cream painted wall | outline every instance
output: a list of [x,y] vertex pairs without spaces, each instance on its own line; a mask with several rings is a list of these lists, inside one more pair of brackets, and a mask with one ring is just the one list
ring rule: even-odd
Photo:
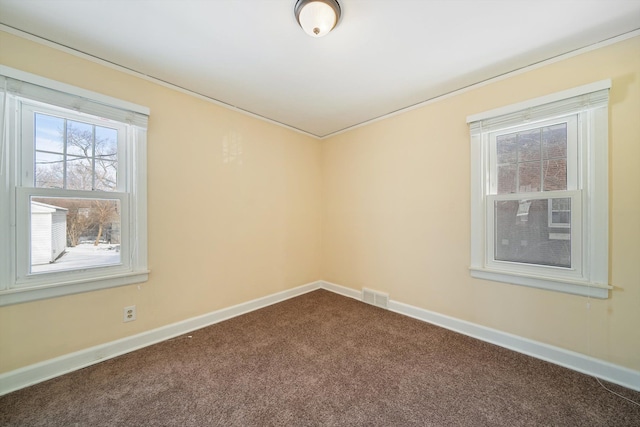
[[[323,240],[322,279],[359,290],[366,287],[389,293],[391,299],[595,357],[640,371],[640,132],[640,36],[471,90],[394,117],[338,135],[323,143],[322,151],[323,185]],[[612,78],[610,109],[610,283],[616,287],[607,300],[591,300],[591,309],[587,308],[587,298],[499,283],[472,279],[468,271],[470,260],[470,153],[466,116],[607,78]]]
[[[115,70],[0,31],[0,62],[4,65],[143,105],[151,109],[148,137],[148,217],[150,279],[147,283],[9,306],[0,308],[0,373],[131,335],[314,281],[320,278],[321,219],[319,194],[321,190],[320,141]],[[122,323],[123,306],[137,305],[137,321]]]
[[[149,148],[149,261],[152,272],[149,281],[141,286],[129,286],[0,308],[0,373],[304,284],[320,278],[359,290],[363,286],[389,292],[392,299],[568,349],[640,370],[640,221],[640,37],[509,78],[352,131],[321,142],[66,53],[0,32],[0,63],[150,107]],[[610,114],[611,283],[617,287],[608,300],[592,300],[588,311],[585,298],[469,278],[469,135],[465,116],[605,78],[613,78]],[[139,320],[125,324],[121,321],[123,306],[137,304]]]

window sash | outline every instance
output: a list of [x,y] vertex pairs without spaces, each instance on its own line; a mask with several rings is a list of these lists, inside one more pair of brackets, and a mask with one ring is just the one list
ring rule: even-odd
[[[131,257],[132,237],[130,230],[131,223],[129,194],[125,193],[85,191],[74,190],[44,189],[23,187],[16,189],[16,267],[16,280],[9,288],[21,288],[45,285],[71,279],[76,280],[121,273],[132,272],[132,261]],[[121,236],[120,263],[106,266],[93,266],[69,270],[35,273],[31,273],[30,255],[31,251],[31,224],[30,205],[32,197],[43,198],[103,199],[110,200],[119,200],[121,208],[120,217]]]
[[[486,226],[486,254],[485,265],[492,270],[511,272],[528,275],[535,275],[576,279],[583,278],[582,263],[583,265],[582,254],[583,228],[582,223],[582,192],[578,190],[572,191],[563,191],[494,195],[487,196],[485,207]],[[566,198],[571,199],[571,268],[499,260],[495,259],[496,247],[495,202],[500,201],[519,200],[549,200],[553,199]]]
[[[569,114],[562,116],[533,123],[528,123],[515,127],[489,132],[484,136],[488,139],[489,152],[488,181],[488,186],[486,190],[487,195],[492,194],[498,194],[498,171],[497,148],[497,138],[500,136],[523,131],[553,126],[558,124],[567,123],[567,190],[574,190],[578,188],[579,155],[578,150],[579,118],[580,114]],[[541,157],[540,162],[544,161]]]
[[[127,128],[125,124],[109,120],[104,121],[95,117],[60,108],[59,109],[22,99],[17,99],[18,107],[21,111],[22,135],[22,166],[21,174],[22,180],[20,185],[24,187],[35,187],[35,139],[35,114],[39,113],[64,119],[86,123],[96,126],[114,128],[117,132],[117,158],[118,162],[117,171],[117,184],[116,191],[124,192],[129,191],[128,179],[129,173],[127,166]],[[33,143],[29,143],[32,139]]]

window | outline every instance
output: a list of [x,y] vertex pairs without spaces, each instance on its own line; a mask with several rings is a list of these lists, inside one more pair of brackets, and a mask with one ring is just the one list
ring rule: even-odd
[[146,127],[149,109],[5,67],[0,67],[2,118],[0,177],[2,184],[0,191],[0,232],[9,238],[0,240],[0,305],[4,305],[146,281],[148,276],[146,249]]
[[603,81],[469,117],[471,132],[471,204],[472,208],[471,275],[478,278],[602,298],[608,298],[608,192],[608,94],[611,81]]

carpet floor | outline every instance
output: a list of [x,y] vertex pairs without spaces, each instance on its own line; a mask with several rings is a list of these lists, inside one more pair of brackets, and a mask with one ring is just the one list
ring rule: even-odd
[[[5,426],[617,426],[640,426],[640,407],[605,390],[594,378],[435,326],[325,291],[318,290],[193,332],[0,397],[0,425]],[[608,388],[640,403],[640,393],[605,382]]]

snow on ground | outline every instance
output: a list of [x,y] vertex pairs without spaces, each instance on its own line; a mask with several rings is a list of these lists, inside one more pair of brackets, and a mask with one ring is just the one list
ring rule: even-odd
[[59,258],[52,264],[32,265],[31,273],[39,273],[66,270],[79,269],[109,265],[119,264],[121,262],[120,251],[120,246],[111,244],[101,243],[96,246],[92,243],[82,243],[74,247],[67,247],[66,253]]

